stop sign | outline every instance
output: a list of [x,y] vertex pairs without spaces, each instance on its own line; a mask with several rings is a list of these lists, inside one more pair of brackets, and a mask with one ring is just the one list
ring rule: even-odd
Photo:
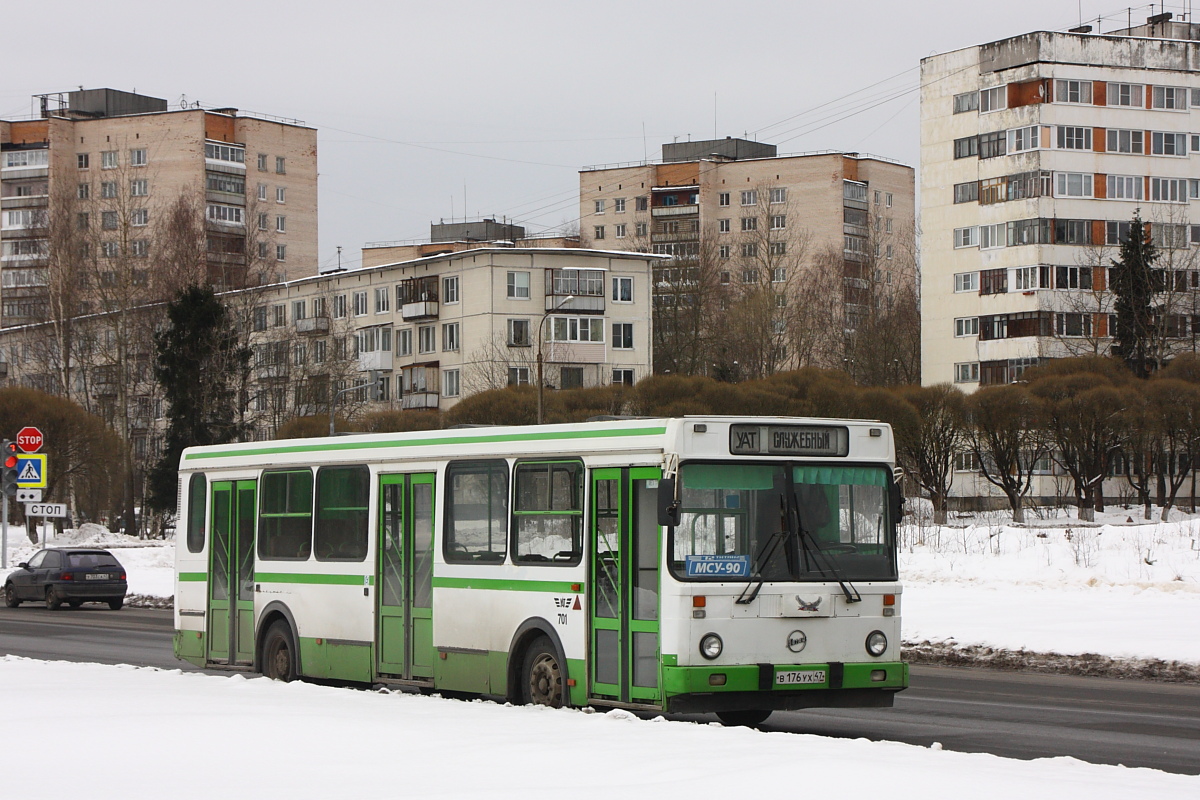
[[42,447],[43,441],[43,436],[41,431],[37,427],[27,426],[18,431],[16,442],[25,452],[32,453],[37,451]]

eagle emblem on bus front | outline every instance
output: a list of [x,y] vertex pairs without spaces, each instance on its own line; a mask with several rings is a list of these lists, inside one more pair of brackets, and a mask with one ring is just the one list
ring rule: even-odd
[[818,611],[823,598],[819,597],[812,601],[806,601],[797,594],[795,597],[800,611],[810,612],[814,612]]

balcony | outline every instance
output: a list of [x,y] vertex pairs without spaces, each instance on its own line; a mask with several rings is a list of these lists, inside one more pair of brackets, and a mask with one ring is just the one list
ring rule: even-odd
[[694,215],[699,214],[699,208],[698,204],[688,204],[686,205],[662,206],[656,206],[651,208],[651,214],[653,218],[672,217]]
[[565,313],[571,312],[586,313],[603,313],[605,309],[605,298],[601,296],[569,296],[546,295],[545,300],[545,308],[546,312]]
[[375,351],[360,352],[358,356],[359,370],[364,371],[376,370],[383,371],[391,371],[393,368],[393,353],[389,350],[373,350]]
[[0,199],[0,208],[6,209],[19,208],[42,208],[48,206],[48,195],[24,195],[22,196],[6,196]]
[[437,409],[439,406],[439,394],[435,391],[416,391],[405,394],[401,399],[401,405],[402,409]]
[[406,321],[437,317],[439,313],[439,304],[437,300],[422,300],[420,301],[404,303],[401,306],[401,316]]
[[295,328],[298,333],[307,334],[323,334],[328,333],[330,326],[330,322],[328,317],[312,317],[295,320]]
[[660,243],[699,242],[699,231],[687,231],[683,232],[661,233],[651,233],[651,242],[655,244]]

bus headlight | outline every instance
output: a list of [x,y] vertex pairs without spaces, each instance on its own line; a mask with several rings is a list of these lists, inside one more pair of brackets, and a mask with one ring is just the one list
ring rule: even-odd
[[869,654],[874,657],[879,657],[886,651],[888,642],[885,634],[877,630],[870,633],[866,639],[865,644],[866,649]]
[[701,655],[705,658],[711,660],[716,659],[721,653],[723,649],[723,643],[720,637],[714,633],[710,633],[703,636],[700,641],[699,650]]

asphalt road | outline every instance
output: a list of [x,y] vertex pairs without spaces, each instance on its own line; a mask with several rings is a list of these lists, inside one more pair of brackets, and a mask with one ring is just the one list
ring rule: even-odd
[[[1154,768],[1178,773],[1200,774],[1200,686],[914,665],[910,689],[897,696],[895,708],[870,710],[814,710],[773,714],[762,729],[849,738],[896,741],[925,746],[938,742],[946,749],[1026,759],[1068,755],[1088,762]],[[128,608],[115,612],[97,604],[51,612],[32,602],[16,609],[0,608],[0,652],[42,659],[132,664],[168,668],[191,668],[171,655],[172,611]]]

